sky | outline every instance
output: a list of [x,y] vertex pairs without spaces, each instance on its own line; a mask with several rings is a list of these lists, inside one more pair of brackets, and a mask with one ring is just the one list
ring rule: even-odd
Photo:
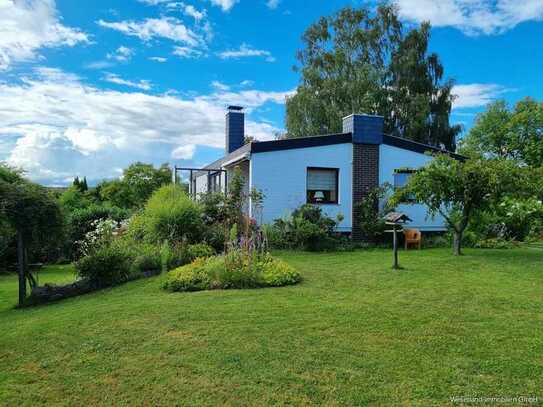
[[[299,81],[299,74],[293,70],[303,31],[321,16],[331,14],[345,6],[376,6],[372,1],[299,0],[0,0],[0,160],[24,169],[29,178],[44,185],[59,186],[70,184],[75,176],[86,176],[90,184],[120,176],[123,168],[136,161],[200,167],[222,156],[224,148],[224,117],[226,106],[233,103],[247,108],[246,133],[260,140],[273,139],[275,134],[284,132],[285,98],[294,92]],[[432,22],[431,51],[438,52],[445,68],[445,76],[454,80],[456,97],[451,122],[463,124],[466,133],[473,124],[476,115],[491,101],[502,98],[512,104],[526,96],[543,99],[543,0],[396,0],[402,20],[409,26],[425,21]]]

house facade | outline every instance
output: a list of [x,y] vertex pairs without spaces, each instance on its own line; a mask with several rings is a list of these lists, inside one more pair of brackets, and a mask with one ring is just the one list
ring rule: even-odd
[[[276,219],[286,217],[302,204],[309,203],[320,206],[327,215],[334,218],[338,215],[343,216],[337,231],[351,234],[355,240],[363,236],[357,221],[357,204],[374,188],[385,183],[400,187],[405,184],[412,173],[433,159],[427,152],[444,151],[431,146],[384,134],[382,117],[355,113],[343,119],[343,132],[339,134],[249,143],[245,145],[244,114],[242,107],[230,106],[226,115],[226,153],[223,158],[206,166],[206,170],[195,173],[190,182],[190,192],[194,195],[211,191],[224,191],[224,187],[235,168],[239,168],[244,179],[244,188],[247,193],[254,188],[262,192],[264,196],[262,208],[256,213],[250,202],[244,211],[262,224],[271,223]],[[408,226],[425,232],[446,230],[445,221],[440,217],[429,217],[425,206],[416,204],[407,204],[399,206],[398,211],[404,212],[413,220]]]

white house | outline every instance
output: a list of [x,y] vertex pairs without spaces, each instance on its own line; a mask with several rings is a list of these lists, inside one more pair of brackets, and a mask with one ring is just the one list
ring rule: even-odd
[[[191,177],[190,192],[195,195],[211,191],[222,191],[235,167],[239,167],[245,180],[246,191],[256,188],[264,193],[263,209],[256,220],[262,223],[271,223],[276,219],[287,216],[296,208],[306,203],[319,205],[330,218],[340,214],[344,217],[339,226],[339,231],[349,233],[356,239],[362,235],[357,225],[356,204],[373,188],[386,182],[398,187],[404,185],[411,173],[432,159],[426,152],[443,150],[401,138],[383,134],[383,117],[357,114],[343,118],[343,133],[329,135],[258,142],[244,144],[244,113],[242,107],[230,106],[226,115],[226,155],[197,172]],[[401,205],[398,210],[407,214],[412,220],[409,226],[424,231],[442,231],[446,229],[441,217],[430,218],[424,205]],[[245,209],[249,216],[255,216],[249,204]]]

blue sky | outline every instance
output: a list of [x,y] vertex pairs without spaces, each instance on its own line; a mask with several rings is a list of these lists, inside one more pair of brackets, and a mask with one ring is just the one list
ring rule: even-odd
[[[119,175],[123,167],[137,160],[159,164],[165,162],[194,166],[201,166],[221,156],[224,143],[224,111],[227,104],[240,104],[248,107],[247,132],[259,139],[271,139],[276,133],[284,131],[284,98],[296,88],[300,76],[292,70],[303,30],[312,22],[345,6],[375,5],[366,1],[314,0],[98,0],[91,1],[55,0],[0,0],[0,159],[25,169],[30,178],[47,185],[65,185],[76,175],[86,175],[92,183]],[[457,99],[451,119],[469,129],[477,112],[495,98],[504,98],[512,103],[527,95],[540,99],[543,95],[543,42],[543,0],[441,0],[396,0],[402,19],[409,25],[428,19],[433,24],[431,48],[441,56],[447,77],[455,79]]]

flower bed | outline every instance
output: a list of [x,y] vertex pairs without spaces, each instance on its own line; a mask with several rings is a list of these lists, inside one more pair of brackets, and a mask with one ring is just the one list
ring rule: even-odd
[[199,258],[187,265],[177,268],[169,273],[162,288],[172,291],[196,291],[214,289],[225,289],[271,287],[283,286],[296,284],[301,281],[300,273],[286,263],[267,254],[255,256],[250,256],[240,251],[233,251],[225,255],[206,258]]

